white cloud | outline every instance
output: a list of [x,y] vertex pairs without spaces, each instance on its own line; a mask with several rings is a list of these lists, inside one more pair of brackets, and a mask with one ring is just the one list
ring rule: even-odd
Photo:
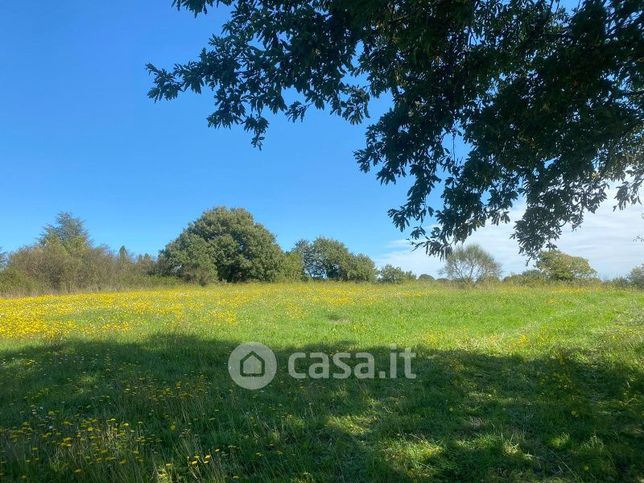
[[[639,236],[644,236],[644,207],[637,205],[629,206],[623,210],[613,211],[613,191],[605,203],[593,214],[586,215],[583,225],[575,231],[567,228],[556,243],[559,249],[570,254],[587,258],[603,279],[627,274],[634,266],[644,263],[644,242],[634,240]],[[498,226],[488,226],[475,232],[466,243],[476,243],[492,253],[502,265],[504,274],[518,273],[526,269],[526,259],[519,254],[517,242],[509,237],[513,231],[513,222]],[[393,264],[417,274],[426,273],[436,276],[443,264],[437,257],[428,257],[422,249],[414,251],[407,240],[396,240],[389,245],[390,250],[376,258],[377,265]],[[524,209],[520,206],[511,213],[512,220],[519,219]]]

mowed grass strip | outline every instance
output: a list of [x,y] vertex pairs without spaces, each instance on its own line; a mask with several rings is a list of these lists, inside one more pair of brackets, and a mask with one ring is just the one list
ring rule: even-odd
[[[0,300],[0,481],[440,481],[640,481],[644,477],[643,402],[644,293],[602,288],[555,287],[535,288],[493,287],[465,290],[433,284],[368,285],[312,283],[186,287],[168,290],[55,296]],[[373,353],[377,369],[387,369],[391,345],[411,348],[418,354],[411,364],[417,379],[292,379],[286,371],[288,356],[296,351]],[[250,392],[233,384],[227,372],[228,355],[240,342],[259,341],[274,349],[279,363],[277,377],[264,389]]]

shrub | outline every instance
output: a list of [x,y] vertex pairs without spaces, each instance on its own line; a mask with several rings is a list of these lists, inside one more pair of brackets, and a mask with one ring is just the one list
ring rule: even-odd
[[615,278],[610,280],[605,283],[608,285],[617,288],[622,289],[631,287],[631,283],[629,279],[626,277],[617,277]]
[[[123,246],[116,256],[107,246],[95,246],[91,241],[82,221],[68,213],[59,213],[54,224],[46,226],[43,233],[34,245],[23,247],[9,255],[7,266],[13,275],[5,276],[5,284],[0,288],[0,292],[7,293],[60,292],[91,289],[96,290],[137,286],[147,286],[159,283],[150,279],[155,270],[156,265],[154,259],[148,255],[133,259]],[[9,285],[13,288],[9,291],[5,290]]]
[[520,285],[530,285],[541,284],[547,281],[545,276],[540,270],[530,269],[532,270],[527,270],[519,274],[513,274],[504,278],[503,281],[504,283],[508,283]]
[[29,295],[40,291],[40,288],[36,282],[25,275],[13,269],[10,268],[0,271],[0,294],[7,295]]
[[94,247],[82,221],[68,213],[58,213],[55,224],[46,226],[37,243],[20,249],[10,255],[8,263],[9,268],[34,281],[45,290],[68,291],[85,288],[101,288],[113,282],[117,269],[115,258],[106,246]]

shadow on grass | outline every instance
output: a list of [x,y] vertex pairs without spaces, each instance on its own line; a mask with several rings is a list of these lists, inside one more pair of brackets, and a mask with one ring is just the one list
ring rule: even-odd
[[[418,354],[412,365],[417,379],[331,380],[295,380],[287,375],[287,357],[294,351],[318,351],[330,354],[346,350],[343,344],[276,348],[279,370],[274,382],[259,392],[239,388],[228,378],[227,357],[238,342],[201,339],[183,336],[156,336],[138,344],[72,341],[0,354],[0,480],[26,478],[31,481],[179,480],[293,480],[302,481],[535,480],[539,479],[636,481],[643,476],[641,423],[643,372],[627,366],[563,355],[531,359],[457,351],[437,351],[424,347],[414,348]],[[387,368],[389,347],[365,347],[376,358],[376,368]]]

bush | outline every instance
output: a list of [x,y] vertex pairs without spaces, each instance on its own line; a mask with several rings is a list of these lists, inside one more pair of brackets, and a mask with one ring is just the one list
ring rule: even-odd
[[118,269],[114,255],[104,246],[94,247],[82,221],[68,213],[61,213],[57,216],[55,224],[47,226],[36,244],[21,248],[9,256],[8,267],[33,281],[45,290],[66,291],[88,288],[102,288],[113,283]]
[[421,274],[418,278],[419,282],[420,281],[428,282],[435,281],[435,278],[432,276],[428,274]]
[[513,274],[504,278],[502,282],[507,283],[521,285],[529,285],[542,284],[546,282],[547,280],[544,274],[538,270],[532,269],[524,271],[520,274]]
[[134,260],[123,246],[116,256],[107,246],[94,246],[90,239],[82,221],[68,213],[60,213],[53,225],[47,225],[42,235],[34,245],[23,247],[9,255],[7,265],[10,275],[4,275],[5,284],[0,288],[0,293],[19,293],[30,294],[36,292],[67,292],[79,290],[93,290],[112,289],[136,286],[149,286],[158,281],[148,280],[155,271],[156,263],[148,254]]
[[0,271],[0,294],[7,295],[30,295],[41,291],[41,289],[37,283],[25,275],[11,268]]
[[626,277],[617,277],[615,278],[610,280],[606,282],[606,284],[615,288],[623,289],[628,288],[632,286],[630,280]]

